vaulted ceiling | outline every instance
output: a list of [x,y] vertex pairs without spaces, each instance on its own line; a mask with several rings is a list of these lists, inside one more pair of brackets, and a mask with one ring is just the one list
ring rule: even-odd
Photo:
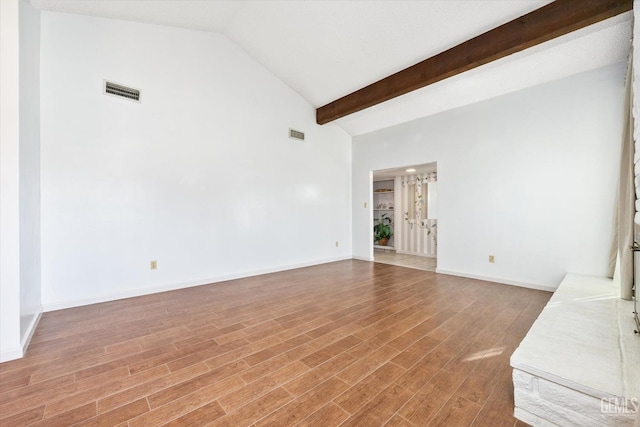
[[[482,0],[456,1],[270,1],[85,0],[30,0],[34,6],[41,9],[172,26],[221,33],[230,39],[317,108],[323,105],[549,3],[549,0],[524,1]],[[625,60],[630,48],[632,13],[628,12],[574,32],[334,121],[352,135],[357,135],[603,66]]]

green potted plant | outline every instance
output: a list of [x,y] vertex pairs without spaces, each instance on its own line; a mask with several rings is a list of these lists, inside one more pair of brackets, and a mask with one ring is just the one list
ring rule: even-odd
[[392,223],[392,219],[385,213],[379,218],[374,219],[375,224],[373,228],[374,232],[374,242],[378,242],[379,246],[387,246],[389,238],[393,236],[393,233],[390,226]]

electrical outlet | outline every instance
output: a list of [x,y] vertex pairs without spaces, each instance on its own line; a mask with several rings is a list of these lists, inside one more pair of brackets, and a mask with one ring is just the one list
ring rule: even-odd
[[489,255],[489,263],[495,263],[495,256],[493,255]]
[[152,260],[151,262],[150,260],[150,269],[153,270],[157,269],[157,262],[156,260]]
[[339,242],[337,240],[335,243],[336,248],[337,247],[339,246]]
[[364,208],[367,208],[367,202],[364,202]]

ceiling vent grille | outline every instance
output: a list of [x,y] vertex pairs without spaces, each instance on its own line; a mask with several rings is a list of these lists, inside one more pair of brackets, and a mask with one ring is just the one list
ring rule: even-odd
[[293,129],[289,129],[289,138],[295,139],[303,141],[305,140],[305,136],[304,132],[298,131]]
[[104,93],[138,102],[140,102],[140,90],[104,80]]

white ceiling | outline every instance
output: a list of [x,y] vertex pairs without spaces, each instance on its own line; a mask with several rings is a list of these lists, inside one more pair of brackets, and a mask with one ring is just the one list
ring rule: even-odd
[[[46,10],[111,18],[217,32],[225,35],[316,107],[321,106],[499,25],[547,4],[550,0],[389,1],[272,1],[84,0],[30,0],[35,7]],[[563,77],[626,60],[630,46],[632,14],[628,12],[597,24],[346,117],[334,122],[354,136]]]

